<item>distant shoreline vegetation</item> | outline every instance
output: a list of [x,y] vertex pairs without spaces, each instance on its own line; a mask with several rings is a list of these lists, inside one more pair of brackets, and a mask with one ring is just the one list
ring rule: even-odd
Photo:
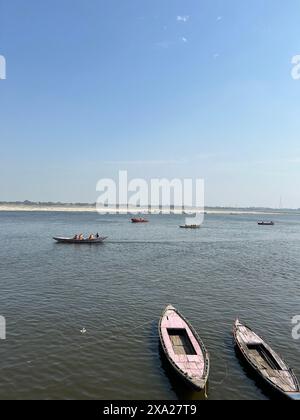
[[7,205],[26,206],[49,206],[53,207],[56,206],[61,207],[70,206],[70,207],[74,206],[79,207],[77,206],[89,207],[94,206],[97,204],[95,203],[74,203],[54,202],[34,202],[26,200],[27,201],[20,201],[12,202],[0,201],[0,205]]
[[[5,201],[0,201],[0,211],[36,210],[48,210],[48,211],[61,209],[63,211],[73,210],[84,211],[84,210],[91,211],[96,211],[96,203],[84,203],[80,202],[76,203],[58,202],[35,202],[27,200],[25,201],[17,201],[13,202]],[[256,212],[254,213],[272,212],[272,214],[287,212],[295,214],[300,212],[300,208],[296,209],[283,208],[281,209],[262,207],[234,207],[212,206],[207,206],[204,212],[211,213],[209,212],[224,213],[247,213]],[[133,211],[147,212],[164,210],[166,207],[161,206],[156,208],[139,207],[131,208],[125,205],[119,204],[116,209],[128,209],[128,212]],[[170,205],[171,211],[174,211],[182,213],[183,209]],[[195,208],[185,208],[184,210],[191,213],[194,209],[195,212],[202,210]],[[103,209],[109,211],[111,206],[108,204],[103,205]]]

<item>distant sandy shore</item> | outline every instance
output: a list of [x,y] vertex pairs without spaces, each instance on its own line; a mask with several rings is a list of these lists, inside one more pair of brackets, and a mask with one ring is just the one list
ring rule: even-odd
[[[54,206],[38,205],[21,205],[0,204],[0,212],[69,212],[94,213],[98,212],[96,206],[60,206],[52,205]],[[207,209],[204,213],[214,215],[266,215],[291,214],[297,214],[297,212],[292,210],[290,211],[261,210],[233,209]],[[138,208],[133,208],[129,210],[126,208],[121,208],[117,209],[106,207],[108,208],[103,209],[103,214],[136,214],[138,213],[149,214],[149,212]],[[178,215],[182,215],[182,210],[176,209],[172,210],[172,214]],[[158,209],[153,209],[150,214],[158,214],[163,213]],[[199,211],[187,210],[184,214],[195,214],[195,212],[199,213]]]

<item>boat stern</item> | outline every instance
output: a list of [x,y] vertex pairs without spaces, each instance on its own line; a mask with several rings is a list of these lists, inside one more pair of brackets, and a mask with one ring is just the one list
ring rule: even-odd
[[203,391],[206,387],[206,385],[207,381],[202,379],[191,379],[191,383],[195,391],[199,392]]
[[300,401],[300,392],[289,392],[284,395],[286,395],[288,399],[296,401]]

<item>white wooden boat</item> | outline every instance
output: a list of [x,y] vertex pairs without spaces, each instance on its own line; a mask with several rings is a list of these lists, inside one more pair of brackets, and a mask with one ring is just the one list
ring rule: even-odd
[[235,321],[233,333],[236,345],[241,354],[246,361],[263,380],[273,389],[289,399],[296,400],[300,400],[300,388],[299,383],[294,373],[275,351],[248,327],[244,325],[238,320]]

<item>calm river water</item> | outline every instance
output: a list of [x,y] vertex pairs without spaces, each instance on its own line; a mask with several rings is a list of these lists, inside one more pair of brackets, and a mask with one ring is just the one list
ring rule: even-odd
[[[234,320],[238,316],[264,337],[288,362],[300,379],[300,341],[293,341],[291,318],[300,313],[299,297],[300,283],[300,216],[275,215],[276,227],[261,227],[257,225],[258,216],[207,216],[203,228],[198,231],[179,230],[178,226],[184,222],[181,216],[151,216],[149,225],[131,225],[128,216],[102,216],[86,213],[0,213],[0,314],[7,319],[7,340],[0,340],[0,399],[199,399],[200,395],[190,392],[169,371],[160,356],[157,325],[160,314],[167,304],[172,303],[189,319],[204,341],[211,355],[211,370],[208,399],[265,399],[271,397],[245,371],[234,352],[231,331]],[[99,246],[58,245],[51,239],[56,235],[68,236],[82,232],[98,232],[110,237],[106,244]],[[86,335],[79,331],[86,327]]]

